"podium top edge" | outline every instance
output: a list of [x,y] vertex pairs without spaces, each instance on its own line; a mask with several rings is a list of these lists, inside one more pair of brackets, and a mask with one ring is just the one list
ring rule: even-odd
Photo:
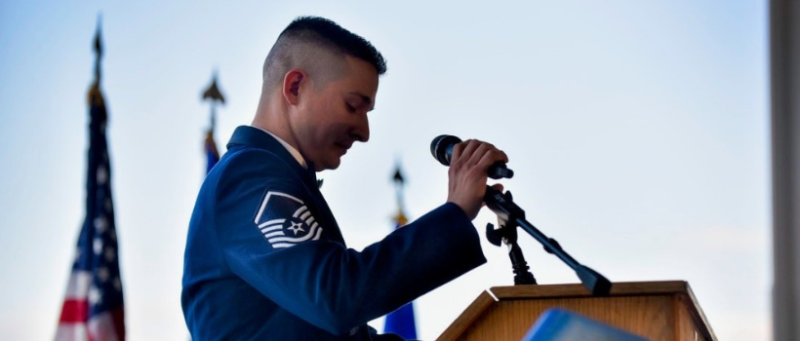
[[[550,284],[546,285],[523,285],[492,287],[486,290],[498,301],[509,300],[524,298],[591,297],[592,293],[581,284]],[[657,295],[685,294],[694,297],[687,281],[651,281],[647,282],[613,282],[609,296]]]

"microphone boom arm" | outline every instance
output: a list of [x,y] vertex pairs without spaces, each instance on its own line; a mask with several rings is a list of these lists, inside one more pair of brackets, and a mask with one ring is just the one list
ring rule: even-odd
[[607,296],[611,288],[611,282],[602,275],[594,270],[579,263],[566,252],[562,248],[555,239],[550,238],[545,235],[525,219],[525,212],[517,205],[512,201],[510,193],[505,194],[498,191],[487,185],[484,201],[491,210],[498,214],[502,214],[508,217],[508,221],[513,223],[521,228],[544,246],[544,249],[549,253],[553,254],[574,270],[584,286],[595,296]]

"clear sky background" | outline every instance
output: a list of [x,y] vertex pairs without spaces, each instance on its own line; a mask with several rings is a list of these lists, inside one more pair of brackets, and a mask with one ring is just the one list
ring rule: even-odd
[[[323,172],[325,194],[351,247],[361,249],[390,232],[395,197],[390,177],[397,159],[401,160],[408,180],[406,206],[411,219],[446,201],[446,170],[428,154],[430,139],[444,133],[489,141],[506,150],[516,178],[504,182],[533,224],[562,244],[575,258],[615,281],[688,280],[720,340],[764,340],[770,338],[771,247],[769,165],[767,14],[765,1],[403,1],[399,2],[351,1],[9,1],[0,2],[0,317],[0,340],[47,340],[54,335],[84,208],[88,113],[85,96],[92,77],[92,42],[98,14],[102,12],[105,51],[103,87],[111,114],[108,132],[129,340],[184,340],[188,337],[179,302],[185,234],[195,197],[204,177],[203,133],[207,126],[209,108],[199,98],[215,69],[228,103],[219,110],[217,137],[222,148],[236,126],[250,123],[259,99],[262,61],[282,28],[298,15],[324,15],[372,41],[388,60],[389,71],[381,80],[376,109],[370,115],[371,141],[353,147],[338,170]],[[483,244],[489,263],[417,300],[419,337],[434,340],[484,288],[514,283],[505,250]],[[539,283],[577,283],[574,273],[525,235],[521,245]],[[480,229],[495,218],[487,210],[473,222]]]

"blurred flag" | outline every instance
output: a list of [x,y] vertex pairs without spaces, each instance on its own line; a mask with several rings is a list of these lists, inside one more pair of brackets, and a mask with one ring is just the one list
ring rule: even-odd
[[204,145],[205,152],[207,157],[207,164],[206,173],[210,172],[213,167],[219,161],[220,157],[213,135],[213,131],[209,130],[206,134]]
[[118,247],[110,182],[111,172],[105,132],[107,120],[107,112],[103,96],[100,90],[100,60],[102,53],[99,24],[93,47],[97,56],[95,67],[95,79],[88,93],[88,99],[90,108],[89,143],[86,189],[86,216],[79,234],[76,253],[62,309],[55,339],[59,341],[101,341],[112,340],[123,341],[125,336],[123,294],[118,259]]
[[[393,333],[399,335],[404,338],[409,340],[417,338],[413,302],[410,302],[386,316],[384,329],[384,333]],[[406,224],[408,220],[403,211],[403,195],[404,179],[400,171],[399,165],[393,178],[396,187],[397,205],[398,209],[397,213],[394,217],[395,229],[399,228]]]

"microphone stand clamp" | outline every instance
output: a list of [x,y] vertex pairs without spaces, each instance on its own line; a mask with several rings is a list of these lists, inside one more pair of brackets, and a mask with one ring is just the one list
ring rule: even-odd
[[519,285],[538,284],[530,271],[521,249],[517,243],[517,227],[515,222],[507,221],[505,225],[501,224],[499,228],[495,229],[494,224],[488,223],[486,227],[486,235],[489,242],[496,246],[500,247],[503,243],[507,245],[509,249],[509,257],[511,261],[514,275],[514,284]]

